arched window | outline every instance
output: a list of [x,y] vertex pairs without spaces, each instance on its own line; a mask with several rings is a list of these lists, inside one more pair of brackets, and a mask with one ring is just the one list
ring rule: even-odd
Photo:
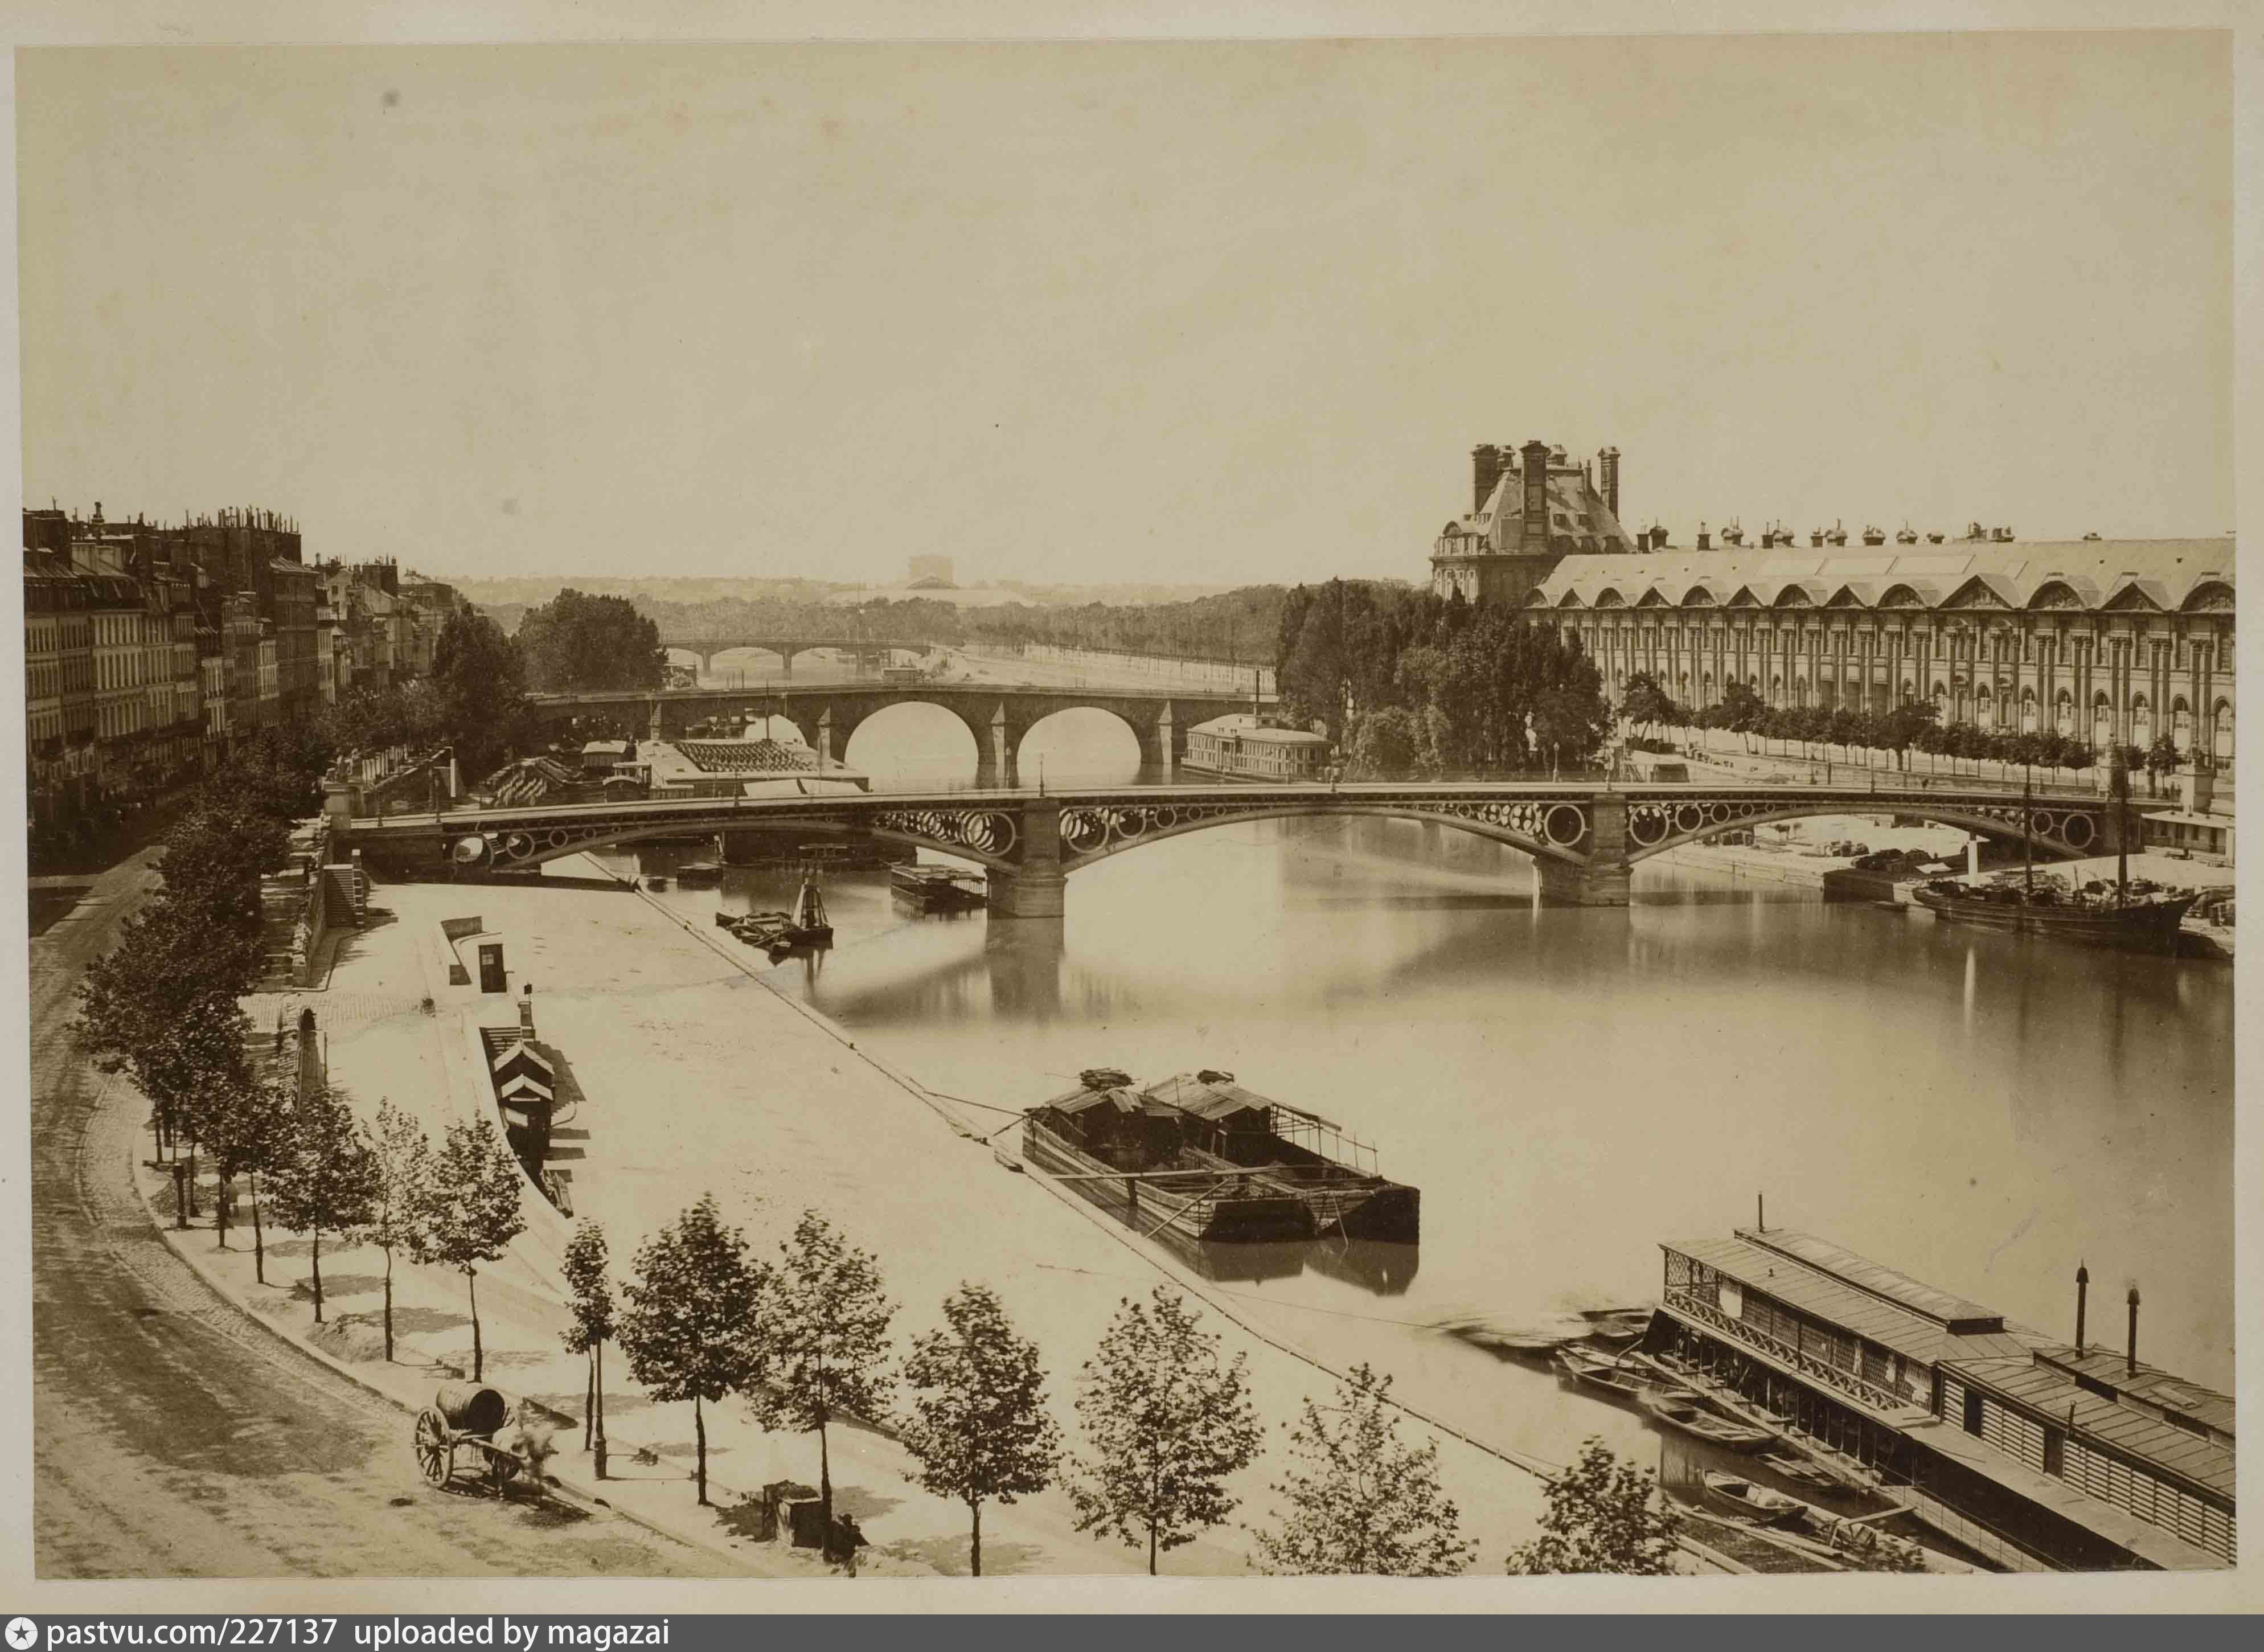
[[2219,764],[2231,764],[2234,757],[2234,708],[2230,699],[2218,699],[2211,712],[2212,751]]
[[2153,722],[2151,706],[2146,698],[2142,695],[2133,699],[2130,715],[2131,743],[2143,750],[2151,745],[2153,735]]
[[2193,749],[2193,717],[2190,706],[2182,696],[2173,699],[2171,735],[2181,752],[2190,752]]
[[2039,713],[2036,699],[2032,690],[2023,690],[2021,699],[2021,728],[2023,732],[2032,733],[2037,731]]
[[2064,689],[2057,693],[2054,706],[2054,727],[2058,733],[2065,736],[2072,736],[2074,733],[2074,711],[2071,695]]

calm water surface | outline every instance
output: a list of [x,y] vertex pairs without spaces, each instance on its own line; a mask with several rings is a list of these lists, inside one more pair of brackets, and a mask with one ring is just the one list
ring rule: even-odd
[[[1147,845],[1075,874],[1062,923],[911,917],[879,873],[831,873],[825,885],[839,944],[773,975],[934,1090],[1011,1109],[1060,1094],[1083,1067],[1117,1065],[1144,1080],[1208,1065],[1341,1124],[1380,1149],[1383,1170],[1423,1190],[1420,1253],[1313,1246],[1229,1257],[1222,1286],[1268,1329],[1337,1363],[1364,1358],[1396,1374],[1401,1394],[1482,1438],[1561,1460],[1590,1431],[1629,1448],[1646,1439],[1636,1420],[1440,1333],[1440,1322],[1474,1315],[1508,1327],[1542,1323],[1571,1308],[1655,1301],[1661,1241],[1727,1234],[1765,1195],[1770,1223],[1803,1228],[2052,1334],[2072,1335],[2075,1266],[2091,1267],[2094,1331],[2120,1345],[2124,1284],[2142,1287],[2141,1355],[2220,1388],[2231,1384],[2232,970],[2224,964],[2069,949],[1860,905],[1825,905],[1810,890],[1647,864],[1625,911],[1540,908],[1528,861],[1498,844],[1409,822],[1258,822]],[[662,898],[691,912],[789,906],[794,874],[734,870],[722,890],[671,888]],[[620,859],[660,872],[711,851],[653,845]]]

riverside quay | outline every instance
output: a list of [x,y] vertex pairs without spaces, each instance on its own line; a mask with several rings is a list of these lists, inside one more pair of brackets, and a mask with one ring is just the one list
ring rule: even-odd
[[1722,1238],[1664,1244],[1663,1311],[1649,1343],[1665,1361],[1694,1382],[1797,1437],[1941,1532],[2006,1569],[2205,1569],[2232,1564],[2236,1554],[2234,1400],[2138,1359],[2139,1293],[2127,1292],[2124,1347],[2102,1347],[2086,1339],[2088,1271],[2077,1270],[2073,1342],[2051,1337],[1804,1232],[1755,1226]]

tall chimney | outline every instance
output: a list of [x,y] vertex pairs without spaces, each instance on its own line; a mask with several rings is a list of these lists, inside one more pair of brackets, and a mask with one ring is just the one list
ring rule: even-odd
[[1549,445],[1537,439],[1526,442],[1521,448],[1522,514],[1523,551],[1529,555],[1548,549],[1549,523],[1547,479],[1549,454]]
[[1709,550],[1711,543],[1710,535],[1702,521],[1696,538],[1696,548],[1701,551]]
[[532,983],[527,983],[523,987],[522,995],[519,1005],[519,1018],[520,1026],[529,1038],[533,1038],[534,1028],[533,1008],[532,1001]]
[[1620,453],[1615,446],[1607,446],[1600,453],[1600,466],[1601,479],[1601,491],[1607,509],[1616,519],[1620,512]]
[[1473,513],[1484,509],[1505,467],[1506,454],[1504,449],[1491,444],[1483,444],[1473,447]]
[[2126,1375],[2134,1377],[2137,1374],[2138,1364],[2137,1357],[2138,1314],[2140,1303],[2139,1293],[2134,1283],[2129,1289],[2127,1300],[2129,1315],[2126,1363]]
[[2079,1360],[2086,1351],[2086,1314],[2089,1278],[2087,1267],[2079,1263],[2076,1281],[2078,1287],[2078,1297],[2075,1335],[2075,1352]]

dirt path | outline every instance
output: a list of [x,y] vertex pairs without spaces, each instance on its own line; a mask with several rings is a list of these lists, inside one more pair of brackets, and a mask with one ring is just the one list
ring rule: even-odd
[[141,1105],[80,1061],[69,1032],[76,978],[156,884],[147,851],[101,875],[85,903],[30,944],[35,1569],[45,1577],[346,1576],[715,1576],[719,1561],[607,1513],[536,1499],[504,1503],[427,1488],[414,1470],[404,1414],[284,1345],[219,1299],[164,1246],[128,1183],[129,1157],[140,1146]]

